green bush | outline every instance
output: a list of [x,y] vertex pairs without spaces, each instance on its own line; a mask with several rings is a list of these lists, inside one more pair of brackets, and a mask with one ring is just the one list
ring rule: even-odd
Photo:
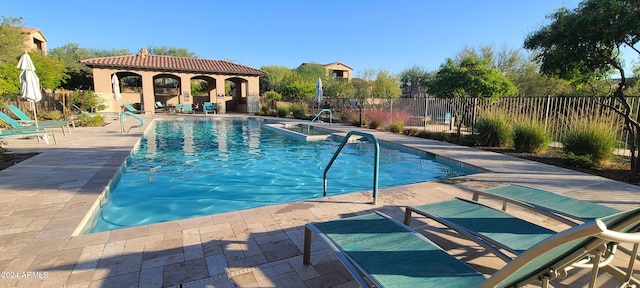
[[546,131],[542,124],[531,122],[533,123],[517,124],[513,130],[513,139],[514,147],[517,152],[532,153],[539,153],[545,151],[551,141],[551,137]]
[[107,107],[104,104],[104,100],[96,95],[93,91],[73,91],[70,95],[68,100],[66,103],[67,107],[71,107],[74,104],[84,111],[103,110]]
[[104,118],[105,117],[99,114],[98,114],[91,116],[85,114],[81,114],[74,122],[75,126],[88,127],[96,127],[103,126],[105,122]]
[[609,159],[612,155],[615,149],[616,142],[615,141],[616,130],[612,126],[605,121],[598,121],[594,119],[581,119],[583,120],[572,121],[572,125],[561,140],[565,153],[572,153],[578,156],[588,156],[593,162],[598,163]]
[[480,145],[487,147],[504,147],[509,145],[511,141],[511,135],[512,133],[511,128],[506,119],[506,117],[498,113],[494,113],[480,117],[474,128],[476,133],[479,137]]
[[389,123],[387,128],[392,132],[397,133],[401,133],[404,131],[405,121],[399,120],[391,120]]
[[306,108],[304,104],[295,104],[290,107],[294,118],[298,119],[302,119],[306,118],[306,111],[305,113]]
[[48,120],[58,120],[63,118],[63,116],[61,112],[57,110],[51,110],[53,111],[42,112],[38,111],[37,115],[39,119]]
[[574,154],[570,152],[564,154],[564,158],[565,164],[571,167],[582,168],[593,168],[597,166],[597,162],[596,164],[591,158],[591,155],[581,155],[579,156]]
[[278,117],[285,117],[289,116],[290,112],[290,111],[289,107],[283,106],[278,106],[277,109],[277,113]]

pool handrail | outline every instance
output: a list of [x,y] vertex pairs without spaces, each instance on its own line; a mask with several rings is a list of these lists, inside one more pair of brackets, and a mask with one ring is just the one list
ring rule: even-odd
[[318,112],[314,118],[308,123],[307,128],[308,131],[307,132],[308,136],[310,133],[310,127],[313,122],[318,119],[321,114],[325,112],[329,112],[330,116],[330,126],[332,126],[332,111],[329,109],[322,109],[322,110]]
[[324,171],[323,180],[324,184],[323,197],[325,197],[327,193],[327,174],[329,170],[344,146],[345,146],[351,136],[355,135],[368,138],[375,146],[374,158],[373,185],[373,200],[372,204],[376,205],[378,196],[378,178],[379,170],[380,146],[378,141],[376,137],[372,134],[364,132],[356,131],[349,131],[346,135],[342,142],[327,165]]
[[125,117],[125,116],[129,116],[141,122],[139,123],[141,124],[128,127],[130,128],[126,130],[126,133],[129,133],[130,130],[134,128],[138,128],[143,126],[144,124],[144,119],[137,115],[133,113],[128,111],[125,111],[120,114],[121,132],[121,133],[125,133],[124,121]]

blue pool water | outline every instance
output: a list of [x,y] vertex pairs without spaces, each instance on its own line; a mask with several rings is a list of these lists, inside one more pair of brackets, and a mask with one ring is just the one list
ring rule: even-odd
[[[102,207],[90,232],[96,232],[140,225],[174,220],[321,197],[323,192],[323,171],[342,140],[306,141],[263,128],[262,121],[255,119],[207,119],[154,121],[142,138],[139,149],[127,159],[127,164],[108,196],[109,201]],[[386,148],[382,144],[380,153],[379,180],[380,188],[447,178],[475,173],[469,169],[447,166],[425,155],[419,155]],[[348,143],[336,160],[328,174],[328,195],[334,195],[372,189],[373,159],[374,148],[370,142]]]

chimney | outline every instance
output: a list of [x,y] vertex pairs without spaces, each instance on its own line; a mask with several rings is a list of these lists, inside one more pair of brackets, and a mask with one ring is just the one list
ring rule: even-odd
[[139,56],[142,58],[145,58],[148,54],[148,52],[146,48],[141,48],[139,52]]

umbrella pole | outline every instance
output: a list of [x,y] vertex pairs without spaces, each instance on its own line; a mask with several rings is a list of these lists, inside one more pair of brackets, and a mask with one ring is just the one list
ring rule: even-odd
[[33,106],[34,119],[36,128],[38,128],[38,124],[37,115],[35,101],[31,101]]

